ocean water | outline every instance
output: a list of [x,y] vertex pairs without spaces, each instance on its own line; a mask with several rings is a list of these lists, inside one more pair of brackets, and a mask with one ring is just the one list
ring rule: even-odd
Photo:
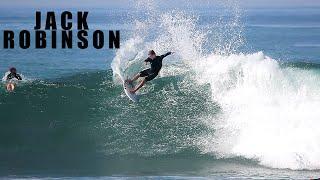
[[[121,50],[76,49],[64,50],[60,48],[40,50],[32,48],[24,50],[18,48],[11,50],[0,49],[0,72],[5,73],[9,67],[15,66],[26,80],[20,83],[13,93],[7,93],[3,87],[0,91],[0,174],[1,178],[96,179],[251,179],[306,179],[320,177],[320,134],[318,130],[320,114],[320,65],[320,8],[270,8],[248,9],[237,6],[234,2],[221,4],[221,7],[160,9],[152,0],[148,3],[138,3],[131,9],[90,9],[88,22],[91,32],[96,29],[121,31]],[[158,78],[148,84],[141,90],[139,103],[131,103],[123,92],[120,80],[131,76],[146,67],[143,63],[149,49],[153,49],[160,54],[171,50],[176,53],[164,59],[164,66]],[[12,29],[16,31],[33,28],[35,9],[3,9],[0,14],[0,30]]]

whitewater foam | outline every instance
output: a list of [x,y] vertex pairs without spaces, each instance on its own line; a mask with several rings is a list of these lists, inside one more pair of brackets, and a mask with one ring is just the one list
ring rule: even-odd
[[277,168],[306,169],[320,169],[320,142],[318,141],[320,134],[316,129],[320,124],[318,120],[320,116],[320,112],[316,110],[320,104],[319,77],[315,72],[292,68],[281,69],[277,61],[266,56],[261,52],[253,54],[245,55],[237,55],[223,56],[211,55],[203,62],[204,66],[201,70],[203,73],[201,80],[204,83],[210,83],[212,92],[212,96],[217,103],[221,106],[223,112],[219,118],[208,119],[204,120],[206,124],[215,129],[215,133],[199,138],[201,139],[197,145],[205,152],[218,154],[222,158],[226,157],[241,156],[251,159],[258,159],[262,165]]
[[[28,82],[33,80],[26,77],[22,74],[20,73],[21,78],[22,76],[22,81],[20,82]],[[10,71],[6,72],[2,78],[2,82],[5,83],[3,82],[7,82],[7,77],[10,73]]]

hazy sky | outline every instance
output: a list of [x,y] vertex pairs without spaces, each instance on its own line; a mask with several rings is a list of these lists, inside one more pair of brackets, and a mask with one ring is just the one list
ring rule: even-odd
[[[161,6],[168,6],[177,7],[182,6],[187,4],[193,6],[215,6],[220,3],[226,1],[237,1],[235,0],[1,0],[1,7],[4,8],[20,7],[18,8],[29,7],[39,8],[42,7],[62,7],[62,8],[66,7],[70,8],[75,7],[73,8],[84,7],[99,7],[103,8],[114,7],[129,7],[137,2],[142,2],[142,4],[155,2]],[[299,6],[320,6],[320,0],[236,0],[241,4],[246,7],[281,7],[288,6],[286,7]]]

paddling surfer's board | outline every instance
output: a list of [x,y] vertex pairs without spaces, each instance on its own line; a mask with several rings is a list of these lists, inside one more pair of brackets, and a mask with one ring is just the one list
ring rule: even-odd
[[18,83],[18,80],[14,79],[11,79],[11,81],[10,79],[8,83],[7,81],[6,88],[9,93],[10,92],[14,91],[17,83]]
[[135,93],[131,93],[130,90],[130,89],[134,88],[133,84],[126,81],[124,81],[123,84],[124,91],[128,98],[134,102],[138,102],[138,97]]
[[11,92],[14,91],[15,87],[15,85],[14,84],[10,82],[10,84],[9,82],[6,86],[7,91]]

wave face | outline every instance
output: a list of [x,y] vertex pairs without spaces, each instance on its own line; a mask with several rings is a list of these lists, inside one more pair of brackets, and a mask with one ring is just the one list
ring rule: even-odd
[[[109,71],[85,73],[50,81],[32,81],[18,84],[14,93],[7,93],[4,89],[0,91],[0,106],[1,110],[0,117],[2,123],[0,127],[0,176],[11,174],[15,175],[58,176],[87,176],[112,175],[116,174],[123,175],[149,175],[157,173],[164,174],[168,173],[173,174],[195,170],[214,159],[209,156],[203,157],[193,142],[201,135],[210,130],[200,122],[196,120],[198,116],[217,111],[218,107],[212,106],[208,85],[192,87],[189,82],[185,80],[185,76],[170,76],[159,79],[154,83],[149,84],[141,98],[141,103],[136,104],[130,102],[123,92],[122,86],[115,85],[112,78],[112,73],[110,69]],[[195,163],[195,166],[184,166],[188,164]],[[200,87],[204,91],[196,90]],[[163,168],[163,163],[168,164]]]
[[[320,104],[320,75],[318,69],[304,69],[292,67],[283,67],[275,60],[259,52],[248,54],[239,52],[239,47],[243,46],[241,12],[233,1],[224,5],[229,8],[229,19],[219,18],[213,24],[213,28],[208,31],[197,27],[197,17],[181,11],[176,10],[164,13],[157,12],[150,2],[147,11],[149,19],[138,21],[137,19],[134,32],[117,53],[113,61],[112,66],[115,82],[119,82],[118,78],[123,79],[134,74],[144,67],[141,63],[150,48],[159,53],[170,51],[177,52],[174,56],[167,58],[159,79],[184,75],[187,82],[196,92],[198,97],[209,92],[211,106],[216,108],[209,112],[204,110],[199,117],[192,117],[194,122],[201,124],[205,127],[203,133],[196,134],[192,139],[186,138],[181,140],[190,144],[202,153],[211,155],[222,159],[226,158],[243,157],[247,159],[256,160],[262,165],[274,168],[305,169],[320,169],[320,145],[319,141],[320,133],[317,129],[319,122],[320,112],[317,110]],[[194,107],[201,106],[201,103],[181,104],[182,108],[194,113]],[[165,92],[160,96],[170,102],[174,96],[167,96]],[[207,85],[211,88],[201,89]],[[211,50],[208,51],[208,43]],[[174,113],[180,113],[179,109]]]

